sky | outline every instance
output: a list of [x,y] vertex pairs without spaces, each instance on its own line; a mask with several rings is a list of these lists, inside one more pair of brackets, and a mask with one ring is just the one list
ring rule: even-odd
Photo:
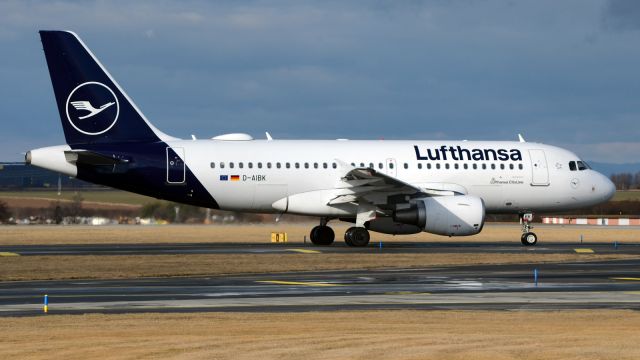
[[305,1],[59,1],[1,1],[0,11],[0,161],[20,161],[28,149],[65,143],[37,30],[44,29],[75,30],[155,126],[172,136],[207,138],[229,132],[245,132],[262,139],[266,130],[276,139],[349,139],[516,140],[519,132],[528,140],[566,147],[587,160],[614,163],[638,162],[640,143],[640,0],[506,1],[437,0]]

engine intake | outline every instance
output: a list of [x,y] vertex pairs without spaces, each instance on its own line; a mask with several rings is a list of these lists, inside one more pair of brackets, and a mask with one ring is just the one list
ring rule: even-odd
[[393,219],[396,222],[405,224],[416,225],[426,232],[448,236],[464,236],[477,234],[481,231],[484,224],[485,216],[485,208],[483,200],[479,197],[467,195],[461,196],[441,196],[416,199],[408,209],[397,210],[394,214]]

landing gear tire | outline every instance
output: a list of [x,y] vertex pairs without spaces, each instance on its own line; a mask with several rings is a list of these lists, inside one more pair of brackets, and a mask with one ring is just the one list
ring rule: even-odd
[[333,243],[335,238],[335,234],[332,228],[328,226],[316,226],[311,230],[310,237],[311,241],[314,245],[321,246],[328,246]]
[[357,247],[364,247],[368,245],[370,240],[370,236],[368,230],[362,227],[351,227],[346,231],[344,236],[345,242],[348,246]]
[[522,234],[521,239],[522,244],[526,246],[535,246],[537,242],[537,236],[535,233],[531,232],[527,232],[527,233]]

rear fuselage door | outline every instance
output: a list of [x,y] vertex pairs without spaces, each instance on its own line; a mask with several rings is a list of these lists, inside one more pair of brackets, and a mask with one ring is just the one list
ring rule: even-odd
[[172,184],[181,184],[185,183],[185,164],[183,160],[185,155],[184,148],[179,147],[175,148],[167,147],[166,150],[167,170],[166,177],[167,183]]
[[549,175],[546,157],[544,151],[536,149],[534,150],[529,150],[530,157],[532,170],[532,175],[531,186],[549,186]]

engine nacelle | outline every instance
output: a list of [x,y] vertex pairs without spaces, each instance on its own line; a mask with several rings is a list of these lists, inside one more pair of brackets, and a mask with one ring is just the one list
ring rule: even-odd
[[485,208],[483,200],[479,197],[467,195],[461,196],[442,196],[417,199],[412,202],[412,206],[407,209],[398,210],[394,213],[393,220],[400,223],[415,225],[419,227],[426,232],[448,236],[464,236],[477,234],[481,231],[484,224],[485,216]]

